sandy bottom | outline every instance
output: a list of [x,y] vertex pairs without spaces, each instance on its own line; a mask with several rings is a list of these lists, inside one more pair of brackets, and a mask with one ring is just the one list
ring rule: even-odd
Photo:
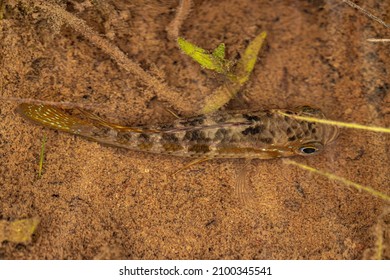
[[[194,166],[176,175],[170,175],[187,163],[187,159],[141,153],[106,146],[28,123],[14,112],[18,102],[3,101],[0,110],[0,220],[6,220],[39,217],[41,221],[30,243],[21,244],[5,241],[0,246],[0,259],[358,259],[375,257],[377,239],[382,236],[384,248],[381,258],[390,258],[390,223],[389,204],[371,195],[286,164],[281,160],[253,161],[249,168],[248,183],[256,194],[256,206],[248,206],[239,201],[235,192],[236,172],[244,163],[240,160],[216,160]],[[71,27],[48,12],[16,1],[8,1],[1,24],[1,98],[22,98],[89,105],[104,118],[117,123],[134,125],[173,121],[173,117],[163,108],[169,108],[184,116],[189,116],[202,106],[204,100],[223,80],[220,76],[202,69],[188,57],[181,53],[173,40],[167,34],[167,28],[175,16],[179,1],[64,1],[63,8],[86,23],[148,72],[174,89],[180,96],[157,90],[122,68],[109,56]],[[196,0],[179,30],[180,35],[209,50],[223,42],[227,45],[227,56],[234,59],[260,31],[268,31],[267,46],[262,53],[249,82],[228,108],[287,108],[306,104],[321,108],[330,119],[389,127],[389,45],[384,43],[368,43],[367,38],[389,38],[388,30],[340,1],[262,1],[242,0],[208,1]],[[338,175],[389,194],[389,137],[384,134],[342,128],[340,138],[319,156],[299,158],[295,160]],[[390,2],[369,0],[360,3],[388,23],[390,13]],[[40,148],[44,135],[47,139],[43,177],[37,177]]]

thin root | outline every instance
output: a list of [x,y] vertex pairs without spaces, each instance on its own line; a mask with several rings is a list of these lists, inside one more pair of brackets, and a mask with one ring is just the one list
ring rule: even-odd
[[285,159],[284,158],[283,163],[296,166],[313,173],[319,174],[328,178],[328,179],[338,181],[348,186],[352,186],[358,190],[362,190],[385,201],[390,202],[390,196],[386,194],[380,192],[370,187],[361,185],[344,178],[331,173],[330,173],[316,169],[307,165],[302,164],[289,159]]
[[304,120],[304,121],[321,123],[331,125],[342,127],[357,129],[365,130],[370,131],[386,133],[390,133],[390,128],[381,127],[364,125],[359,124],[355,123],[349,123],[338,121],[322,119],[311,117],[300,116],[287,114],[283,112],[279,111],[277,111],[278,114],[292,118],[300,120]]

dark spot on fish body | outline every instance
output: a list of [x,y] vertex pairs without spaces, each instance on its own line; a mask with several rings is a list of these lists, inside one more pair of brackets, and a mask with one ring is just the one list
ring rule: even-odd
[[179,141],[179,140],[176,135],[175,135],[171,133],[163,133],[162,136],[161,136],[164,141],[171,143],[178,143]]
[[191,152],[199,154],[202,153],[202,154],[210,152],[210,149],[208,145],[202,144],[194,144],[196,145],[189,146],[188,151]]
[[117,135],[117,142],[120,143],[127,143],[131,141],[132,139],[132,133],[127,132],[123,132],[119,131]]
[[266,144],[272,144],[273,143],[273,139],[269,137],[265,138],[260,138],[260,141]]
[[191,127],[198,126],[204,124],[204,119],[205,121],[206,116],[202,115],[203,116],[199,116],[182,121],[179,123],[186,127]]
[[287,131],[287,135],[291,135],[293,132],[291,128],[289,127],[288,126],[286,133]]
[[142,133],[140,134],[139,135],[139,139],[145,141],[149,141],[150,140],[150,136],[148,134]]
[[217,123],[222,123],[226,122],[229,117],[229,115],[225,114],[216,114],[212,116],[211,119],[213,122],[219,124]]
[[166,152],[173,152],[181,150],[183,150],[183,146],[180,145],[176,143],[166,143],[162,144],[162,145]]
[[[136,143],[139,149],[142,150],[148,151],[152,148],[154,143],[151,141],[153,141],[149,135],[145,133],[142,133],[138,134],[134,134],[132,135],[137,135]],[[135,141],[135,139],[132,140]]]
[[273,113],[270,111],[268,110],[266,110],[264,111],[267,118],[273,118]]
[[105,127],[99,127],[99,128],[95,130],[91,130],[92,134],[91,136],[96,138],[100,138],[108,136],[113,130],[111,128]]
[[194,131],[190,131],[186,132],[186,133],[183,139],[186,140],[193,142],[210,142],[211,140],[210,138],[206,137],[205,132],[200,130],[192,130]]
[[260,117],[253,115],[244,114],[243,116],[246,120],[255,122],[260,121]]
[[169,130],[175,128],[175,125],[172,123],[169,123],[165,124],[161,124],[159,127],[160,130]]
[[225,139],[228,134],[228,131],[226,130],[227,129],[221,128],[217,130],[214,137],[214,141],[223,140]]
[[150,143],[146,142],[142,142],[138,144],[138,147],[140,150],[147,151],[151,150],[153,146],[153,143],[149,142]]
[[264,131],[265,127],[264,125],[257,125],[253,127],[249,127],[242,131],[242,134],[245,135],[251,134],[252,135],[258,134]]
[[289,142],[294,141],[298,138],[295,136],[295,135],[290,137],[289,136],[288,141],[291,141]]

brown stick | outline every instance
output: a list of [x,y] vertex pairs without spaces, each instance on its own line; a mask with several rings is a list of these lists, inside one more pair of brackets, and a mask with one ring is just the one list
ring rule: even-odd
[[386,23],[382,20],[364,9],[358,5],[354,3],[351,1],[347,0],[343,0],[343,2],[344,2],[350,6],[357,9],[372,19],[381,24],[387,28],[390,28],[390,25]]
[[135,76],[155,90],[164,100],[174,105],[180,110],[185,112],[190,110],[188,109],[194,106],[190,104],[178,106],[176,101],[181,99],[179,93],[169,88],[168,86],[146,72],[136,63],[131,60],[117,47],[112,44],[107,40],[103,38],[83,21],[83,20],[76,17],[62,8],[60,6],[49,1],[36,1],[20,0],[28,5],[33,5],[41,9],[49,15],[62,22],[67,24],[75,30],[80,33],[88,40],[108,55],[121,67],[125,70],[135,75]]
[[176,13],[175,17],[171,23],[167,26],[166,30],[170,39],[177,39],[179,35],[179,31],[183,23],[183,22],[188,15],[190,11],[192,5],[192,1],[190,0],[181,0]]

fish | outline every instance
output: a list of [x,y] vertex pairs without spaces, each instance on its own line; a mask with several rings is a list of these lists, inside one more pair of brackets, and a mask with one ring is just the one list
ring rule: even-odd
[[136,151],[200,159],[242,158],[247,159],[270,159],[295,156],[311,156],[322,152],[327,145],[335,141],[339,133],[336,126],[294,119],[289,115],[316,117],[324,120],[325,116],[319,109],[308,106],[302,106],[292,109],[268,109],[229,111],[219,111],[187,118],[178,118],[170,123],[144,126],[124,126],[108,122],[97,115],[79,108],[78,113],[50,105],[22,103],[15,110],[26,119],[49,128],[77,135],[104,144]]

